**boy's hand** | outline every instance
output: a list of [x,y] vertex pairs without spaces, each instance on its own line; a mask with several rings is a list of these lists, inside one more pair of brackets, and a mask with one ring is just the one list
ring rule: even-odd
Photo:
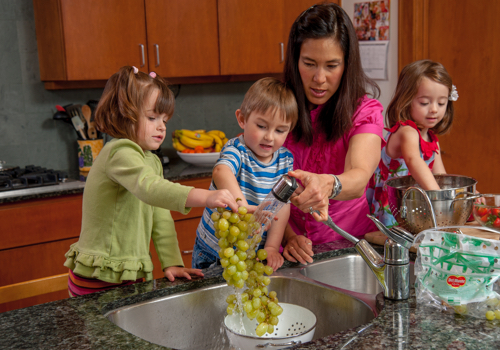
[[236,202],[232,194],[226,189],[221,189],[223,190],[210,191],[206,201],[206,206],[210,208],[214,208],[219,207],[225,208],[229,206],[232,211],[237,212],[239,206]]
[[204,276],[200,269],[195,269],[187,268],[176,266],[172,266],[164,269],[164,274],[167,279],[172,282],[174,281],[176,277],[185,278],[189,280],[191,280],[191,275],[203,277]]
[[284,262],[284,258],[283,257],[279,252],[278,250],[272,247],[266,247],[263,249],[265,249],[268,255],[267,256],[267,265],[272,267],[274,271],[275,271],[282,266]]

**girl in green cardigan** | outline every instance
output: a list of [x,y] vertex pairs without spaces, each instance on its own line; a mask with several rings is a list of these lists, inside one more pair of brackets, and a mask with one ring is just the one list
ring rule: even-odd
[[81,295],[153,278],[153,264],[148,250],[152,238],[166,278],[173,282],[176,276],[191,279],[190,275],[203,276],[201,270],[184,268],[170,210],[187,214],[192,207],[229,207],[236,211],[238,206],[228,190],[211,191],[184,186],[164,179],[162,165],[158,157],[150,151],[160,147],[166,136],[166,124],[173,114],[175,99],[164,79],[152,72],[148,75],[131,66],[124,66],[109,79],[95,113],[95,122],[97,129],[113,137],[100,152],[88,175],[83,197],[82,226],[79,241],[71,245],[64,265],[70,269],[69,289],[70,295]]

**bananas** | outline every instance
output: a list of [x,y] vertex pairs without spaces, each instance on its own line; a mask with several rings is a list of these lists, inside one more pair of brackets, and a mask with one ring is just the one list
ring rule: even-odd
[[172,134],[172,142],[173,146],[177,151],[182,152],[197,153],[220,152],[225,143],[228,141],[224,132],[217,130],[212,130],[207,132],[203,129],[192,130],[184,129],[174,130]]

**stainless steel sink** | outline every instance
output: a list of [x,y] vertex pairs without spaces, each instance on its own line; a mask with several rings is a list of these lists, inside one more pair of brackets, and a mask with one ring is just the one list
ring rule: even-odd
[[[221,349],[231,349],[222,324],[225,314],[226,304],[225,300],[228,295],[234,293],[234,288],[228,286],[224,283],[147,301],[113,310],[105,315],[109,320],[121,328],[143,339],[153,343],[177,349]],[[310,281],[305,281],[295,268],[279,270],[271,279],[270,290],[276,291],[280,302],[292,303],[308,308],[317,316],[317,324],[314,339],[320,338],[367,323],[376,316],[370,306],[360,300],[341,292]],[[350,269],[354,276],[360,273],[355,268],[363,270],[364,265],[356,265]],[[331,267],[330,271],[343,269],[343,267]]]
[[[311,279],[325,284],[350,291],[374,295],[383,292],[383,289],[367,264],[359,254],[349,254],[326,260],[317,262],[300,268],[300,273],[305,276]],[[415,284],[414,267],[413,263],[410,263],[410,285]]]

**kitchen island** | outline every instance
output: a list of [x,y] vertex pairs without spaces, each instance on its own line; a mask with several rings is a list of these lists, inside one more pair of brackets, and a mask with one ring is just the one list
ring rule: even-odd
[[[223,282],[220,266],[205,270],[205,278],[190,281],[184,280],[169,281],[163,278],[86,296],[62,300],[0,314],[0,348],[5,349],[36,348],[41,349],[166,349],[164,347],[150,343],[123,330],[109,321],[103,315],[115,309],[147,300],[185,291],[197,289]],[[293,347],[293,349],[443,349],[499,349],[500,339],[500,322],[461,316],[442,312],[416,303],[414,287],[407,301],[392,301],[384,299],[380,293],[377,298],[382,308],[378,316],[366,324],[304,344]],[[318,261],[356,252],[351,242],[342,241],[314,246],[315,255],[313,260]],[[297,266],[297,264],[285,262],[284,268]],[[185,334],[189,338],[189,330]]]

